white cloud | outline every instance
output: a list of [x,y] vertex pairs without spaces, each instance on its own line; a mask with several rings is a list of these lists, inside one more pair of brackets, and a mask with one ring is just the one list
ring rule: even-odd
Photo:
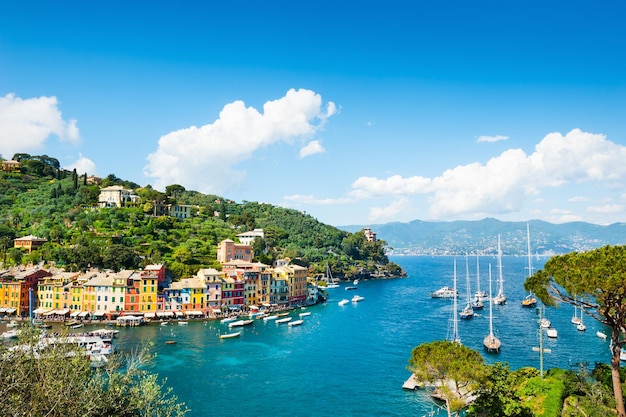
[[566,200],[569,202],[576,203],[581,202],[585,202],[589,201],[589,199],[585,197],[581,196],[576,196]]
[[320,199],[316,198],[312,195],[292,195],[283,197],[285,203],[284,205],[288,207],[296,207],[304,205],[330,205],[347,204],[355,202],[355,200],[350,198],[346,198],[332,199],[333,198]]
[[325,149],[318,140],[313,140],[300,149],[299,157],[302,158],[316,154],[320,153],[324,153],[326,151]]
[[8,159],[16,153],[29,153],[42,148],[49,137],[55,134],[60,140],[75,143],[81,141],[76,120],[65,121],[59,109],[56,96],[22,99],[12,94],[8,94],[0,99],[0,153]]
[[607,205],[597,206],[592,206],[587,209],[587,211],[592,213],[607,214],[623,212],[624,208],[622,205],[616,204],[605,204]]
[[[363,200],[384,196],[393,197],[426,194],[429,200],[431,216],[435,219],[458,218],[470,216],[491,215],[519,212],[532,197],[535,201],[542,190],[559,187],[564,185],[594,182],[606,187],[608,182],[626,180],[626,147],[608,141],[604,135],[588,133],[575,128],[564,136],[559,133],[549,133],[536,146],[534,152],[528,155],[520,149],[510,149],[484,163],[473,163],[446,170],[439,177],[429,178],[416,176],[405,178],[397,175],[382,179],[371,177],[359,177],[352,185],[353,189],[348,195]],[[558,219],[572,219],[577,217],[570,213],[562,213]]]
[[235,101],[224,106],[216,121],[199,127],[193,126],[166,134],[159,139],[157,151],[147,156],[148,164],[144,168],[144,175],[155,180],[154,187],[160,189],[175,183],[201,192],[220,194],[242,182],[246,172],[236,169],[236,165],[248,159],[259,149],[278,143],[291,144],[297,140],[309,140],[337,110],[334,103],[330,102],[323,109],[321,96],[312,91],[303,89],[291,89],[281,99],[265,102],[262,114],[254,108],[248,107],[241,101]]
[[500,141],[507,140],[510,138],[507,136],[500,135],[492,136],[480,135],[477,140],[478,143],[485,142],[495,142]]
[[76,169],[76,172],[80,175],[86,173],[89,175],[97,175],[96,167],[95,163],[90,159],[86,157],[79,153],[79,157],[77,160],[66,165],[64,168],[70,170]]
[[370,208],[370,214],[368,220],[373,223],[380,223],[392,221],[398,218],[400,214],[407,210],[409,203],[409,199],[404,197],[398,199],[393,201],[385,207],[374,207]]

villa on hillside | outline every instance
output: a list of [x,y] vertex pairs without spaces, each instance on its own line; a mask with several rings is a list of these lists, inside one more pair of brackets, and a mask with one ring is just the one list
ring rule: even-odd
[[33,235],[26,236],[14,239],[14,248],[21,248],[26,249],[30,254],[34,250],[40,248],[43,244],[47,242],[47,239],[38,237]]
[[139,198],[132,190],[126,189],[122,186],[115,185],[100,189],[99,202],[99,206],[103,208],[110,207],[121,207],[128,203],[133,203],[138,202]]

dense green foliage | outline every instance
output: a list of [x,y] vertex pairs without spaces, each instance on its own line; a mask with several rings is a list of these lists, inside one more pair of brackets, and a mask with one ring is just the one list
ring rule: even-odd
[[10,349],[0,344],[0,397],[2,401],[0,416],[97,417],[113,416],[140,417],[157,416],[184,416],[188,410],[171,392],[159,383],[156,375],[147,371],[145,366],[150,359],[146,347],[130,354],[116,354],[102,367],[93,369],[89,359],[77,345],[69,343],[49,344],[45,349],[41,348],[38,329],[24,325],[18,343],[21,349]]
[[626,246],[607,246],[587,252],[573,253],[553,257],[544,265],[544,269],[538,271],[526,280],[524,284],[525,289],[534,291],[544,304],[553,305],[557,300],[577,306],[588,315],[611,328],[612,357],[611,361],[613,389],[617,413],[621,417],[626,416],[626,410],[624,406],[620,374],[620,350],[626,343],[623,337],[623,331],[626,327],[626,264]]
[[[299,211],[253,202],[236,203],[218,196],[189,191],[177,184],[170,185],[162,192],[119,179],[112,174],[103,179],[101,186],[119,185],[132,190],[141,197],[138,203],[118,208],[98,208],[99,186],[87,184],[87,174],[59,170],[58,163],[53,157],[19,154],[14,157],[21,161],[21,173],[0,172],[0,248],[4,263],[34,263],[42,260],[55,262],[72,270],[100,267],[116,270],[163,262],[171,273],[178,277],[194,275],[200,267],[219,267],[216,258],[217,243],[228,238],[236,241],[236,234],[258,228],[264,229],[265,239],[255,242],[255,260],[268,264],[279,258],[289,257],[293,262],[309,268],[311,274],[323,273],[327,262],[337,278],[377,274],[396,277],[403,272],[399,266],[387,260],[384,241],[368,242],[362,232],[352,234],[324,224]],[[43,248],[28,255],[12,248],[12,239],[30,234],[49,239]],[[182,220],[168,216],[158,215],[163,204],[181,204],[193,206],[192,217]]]
[[[565,416],[569,417],[582,416],[596,417],[617,415],[613,394],[611,368],[605,364],[598,363],[589,375],[583,366],[580,372],[558,369],[547,370],[545,378],[541,378],[538,370],[529,366],[511,372],[507,364],[497,362],[492,365],[486,365],[478,352],[454,342],[444,341],[435,341],[417,346],[412,350],[408,368],[414,375],[417,380],[427,386],[436,386],[436,397],[445,400],[449,415],[458,414],[466,406],[466,402],[471,401],[464,414],[468,417],[526,417],[539,416],[550,417]],[[621,377],[622,381],[626,375],[624,370]],[[448,389],[441,389],[442,385]]]

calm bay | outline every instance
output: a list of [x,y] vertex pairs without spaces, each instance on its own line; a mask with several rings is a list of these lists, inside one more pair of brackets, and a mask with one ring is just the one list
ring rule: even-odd
[[[330,290],[327,303],[289,313],[296,319],[299,313],[310,312],[301,326],[293,327],[271,321],[255,320],[254,324],[244,327],[240,338],[219,340],[219,334],[229,332],[227,325],[212,321],[196,321],[182,327],[174,323],[167,326],[153,324],[136,328],[121,328],[116,341],[118,350],[127,351],[146,341],[151,341],[156,355],[152,370],[167,380],[167,385],[191,410],[189,416],[225,415],[244,416],[258,415],[289,416],[367,415],[386,416],[426,415],[437,408],[423,391],[403,391],[402,384],[410,375],[406,368],[412,348],[424,342],[446,339],[451,325],[451,300],[430,298],[430,293],[453,282],[453,257],[392,257],[409,273],[407,278],[361,281],[357,290],[347,291],[343,287]],[[502,344],[501,354],[487,354],[482,347],[482,340],[489,332],[488,305],[472,319],[458,321],[462,344],[481,352],[488,362],[505,361],[514,369],[525,366],[539,367],[539,354],[531,349],[539,344],[536,308],[523,308],[520,303],[525,295],[523,283],[528,274],[527,257],[503,257],[504,288],[508,298],[507,305],[494,307],[494,329]],[[609,331],[585,316],[586,332],[579,332],[570,321],[574,311],[571,306],[563,305],[557,308],[546,308],[545,313],[559,333],[558,339],[544,339],[544,347],[552,350],[544,356],[544,368],[579,369],[581,365],[592,367],[595,362],[610,362],[608,342],[597,337],[596,330]],[[481,289],[488,291],[488,265],[492,264],[493,280],[498,276],[495,257],[480,257]],[[465,300],[465,257],[456,257],[460,309]],[[472,294],[476,289],[476,258],[469,258]],[[350,299],[355,294],[365,297],[362,302],[337,305],[342,298]],[[546,259],[533,259],[533,270],[541,268]],[[165,344],[166,340],[175,340],[177,344]]]

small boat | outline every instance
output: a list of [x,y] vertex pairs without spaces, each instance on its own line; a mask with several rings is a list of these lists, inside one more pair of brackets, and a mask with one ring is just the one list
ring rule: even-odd
[[172,345],[178,343],[174,340],[167,340],[166,339],[165,344],[170,345]]
[[20,331],[15,329],[12,329],[0,334],[0,337],[6,339],[10,339],[17,338],[19,335]]
[[70,328],[75,329],[77,329],[85,326],[84,325],[83,323],[77,323],[75,324],[70,326]]
[[301,317],[305,317],[311,315],[311,312],[303,312],[305,313],[300,313],[299,316]]
[[603,339],[607,339],[607,334],[604,333],[600,331],[597,331],[596,334],[599,338]]
[[328,289],[336,288],[340,287],[340,285],[336,283],[332,276],[332,274],[329,266],[327,262],[326,267],[326,274],[324,278],[326,282],[326,284],[325,288]]
[[359,302],[364,300],[364,297],[357,295],[356,295],[350,300],[354,303]]
[[232,322],[236,320],[236,317],[226,317],[228,318],[224,318],[220,320],[220,323],[228,323]]
[[458,295],[458,291],[447,286],[445,286],[435,291],[430,294],[432,299],[433,298],[452,298],[456,295]]
[[304,320],[300,319],[298,320],[292,321],[287,324],[291,327],[296,326],[303,324]]
[[472,302],[471,307],[473,310],[482,310],[484,307],[484,305],[478,296],[475,300],[476,301]]
[[[529,225],[527,222],[527,243],[528,251],[527,249],[528,263],[528,276],[529,278],[533,275],[532,258],[530,243],[530,238]],[[536,306],[537,300],[533,293],[529,291],[529,294],[521,301],[522,307],[531,308]]]
[[465,258],[466,268],[466,297],[467,303],[464,309],[460,313],[460,319],[470,319],[474,317],[474,308],[472,307],[471,296],[470,279],[469,270],[468,257],[466,254]]
[[469,303],[459,314],[460,318],[463,319],[469,319],[473,318],[474,314],[473,309]]
[[539,320],[539,326],[542,328],[550,328],[551,324],[550,320],[544,317]]
[[263,318],[264,321],[268,321],[277,319],[279,317],[276,315],[269,315],[271,316],[267,316]]
[[342,300],[338,302],[339,307],[340,306],[343,306],[349,303],[349,300],[347,299],[342,299]]
[[557,338],[558,336],[558,332],[556,329],[552,328],[548,328],[546,331],[547,337],[552,338]]
[[585,331],[586,329],[586,325],[583,324],[583,312],[581,307],[581,311],[579,319],[580,321],[577,325],[577,330],[580,331]]
[[277,318],[276,323],[279,324],[286,323],[291,321],[292,319],[292,317],[286,317],[278,319]]
[[[489,333],[483,340],[483,344],[486,350],[489,352],[499,353],[501,346],[501,341],[494,335],[493,326],[493,300],[490,296],[489,313]],[[491,295],[492,289],[491,269],[491,265],[489,265],[489,295]]]
[[244,326],[252,324],[255,321],[251,319],[248,320],[243,320],[243,324],[242,325]]
[[279,317],[284,317],[289,315],[289,313],[288,312],[282,312],[284,313],[279,313],[278,312],[277,317],[281,318]]
[[232,333],[224,334],[220,334],[219,337],[220,339],[224,339],[235,338],[240,336],[241,332],[234,332]]
[[346,285],[345,290],[355,290],[358,288],[355,286],[347,286]]
[[537,300],[532,293],[530,293],[521,301],[522,307],[528,308],[535,307],[537,303]]
[[169,322],[163,321],[162,322],[161,320],[160,325],[163,326],[169,325]]
[[188,321],[178,321],[178,325],[181,326],[188,325]]
[[493,303],[496,305],[505,305],[507,298],[504,292],[503,286],[502,261],[502,253],[500,243],[500,235],[498,235],[497,257],[499,273],[499,288],[498,293],[493,299]]
[[228,327],[234,327],[243,326],[244,324],[244,320],[239,320],[235,321],[228,323]]
[[353,282],[353,285],[358,285],[359,281],[359,279],[355,279]]

